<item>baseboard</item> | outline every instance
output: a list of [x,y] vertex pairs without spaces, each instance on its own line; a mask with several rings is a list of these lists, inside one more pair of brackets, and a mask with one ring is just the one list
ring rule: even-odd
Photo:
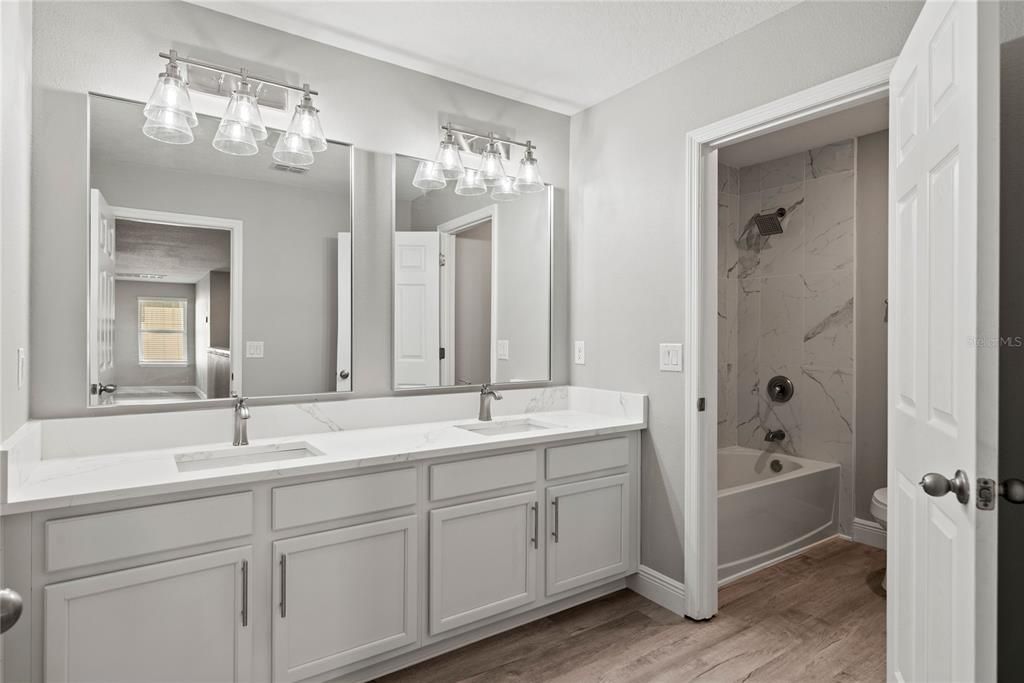
[[881,527],[879,523],[872,521],[856,518],[853,523],[852,530],[852,540],[877,548],[886,549],[886,530]]
[[685,585],[646,566],[641,565],[637,574],[631,575],[627,580],[627,585],[630,589],[651,601],[681,616],[685,616],[687,606]]

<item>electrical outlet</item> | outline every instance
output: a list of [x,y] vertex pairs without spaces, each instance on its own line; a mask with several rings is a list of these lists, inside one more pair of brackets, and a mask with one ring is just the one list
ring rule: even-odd
[[505,340],[499,339],[497,342],[497,360],[509,360],[509,340]]
[[585,346],[583,341],[574,341],[574,363],[580,365],[585,365]]
[[26,377],[26,352],[25,348],[19,347],[17,350],[17,387],[20,391],[24,386]]
[[682,344],[674,343],[664,343],[659,345],[659,371],[682,372]]
[[264,341],[246,341],[246,358],[264,358]]

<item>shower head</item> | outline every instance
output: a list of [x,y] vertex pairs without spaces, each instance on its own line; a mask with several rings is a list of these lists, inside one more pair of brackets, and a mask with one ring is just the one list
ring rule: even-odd
[[780,234],[784,233],[781,221],[787,213],[785,208],[778,208],[777,210],[765,213],[758,213],[752,218],[761,236],[767,236]]

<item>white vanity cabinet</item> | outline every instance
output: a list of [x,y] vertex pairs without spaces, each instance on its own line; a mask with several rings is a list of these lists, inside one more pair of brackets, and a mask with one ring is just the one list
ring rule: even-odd
[[253,630],[249,610],[252,600],[249,574],[252,563],[252,547],[246,546],[132,568],[49,585],[44,589],[44,680],[48,683],[138,683],[144,681],[175,681],[181,683],[207,683],[211,681],[251,681]]
[[532,491],[437,509],[430,511],[429,583],[430,587],[430,631],[433,635],[535,602],[537,595],[536,580],[540,525],[537,493]]
[[547,594],[552,595],[606,578],[624,573],[630,569],[630,522],[632,516],[630,474],[621,474],[550,487],[546,491],[549,527],[547,539],[546,586]]
[[417,519],[414,515],[396,518],[273,542],[273,680],[277,683],[299,681],[416,642],[417,638]]

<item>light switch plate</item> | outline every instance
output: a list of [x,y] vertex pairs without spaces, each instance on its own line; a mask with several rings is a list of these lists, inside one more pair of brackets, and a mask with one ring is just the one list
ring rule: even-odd
[[246,341],[246,358],[264,358],[264,341]]
[[585,346],[583,341],[574,341],[574,363],[580,365],[585,365]]
[[682,344],[674,343],[663,343],[659,345],[659,370],[670,372],[682,372]]
[[497,342],[497,360],[509,360],[509,340],[498,339]]

